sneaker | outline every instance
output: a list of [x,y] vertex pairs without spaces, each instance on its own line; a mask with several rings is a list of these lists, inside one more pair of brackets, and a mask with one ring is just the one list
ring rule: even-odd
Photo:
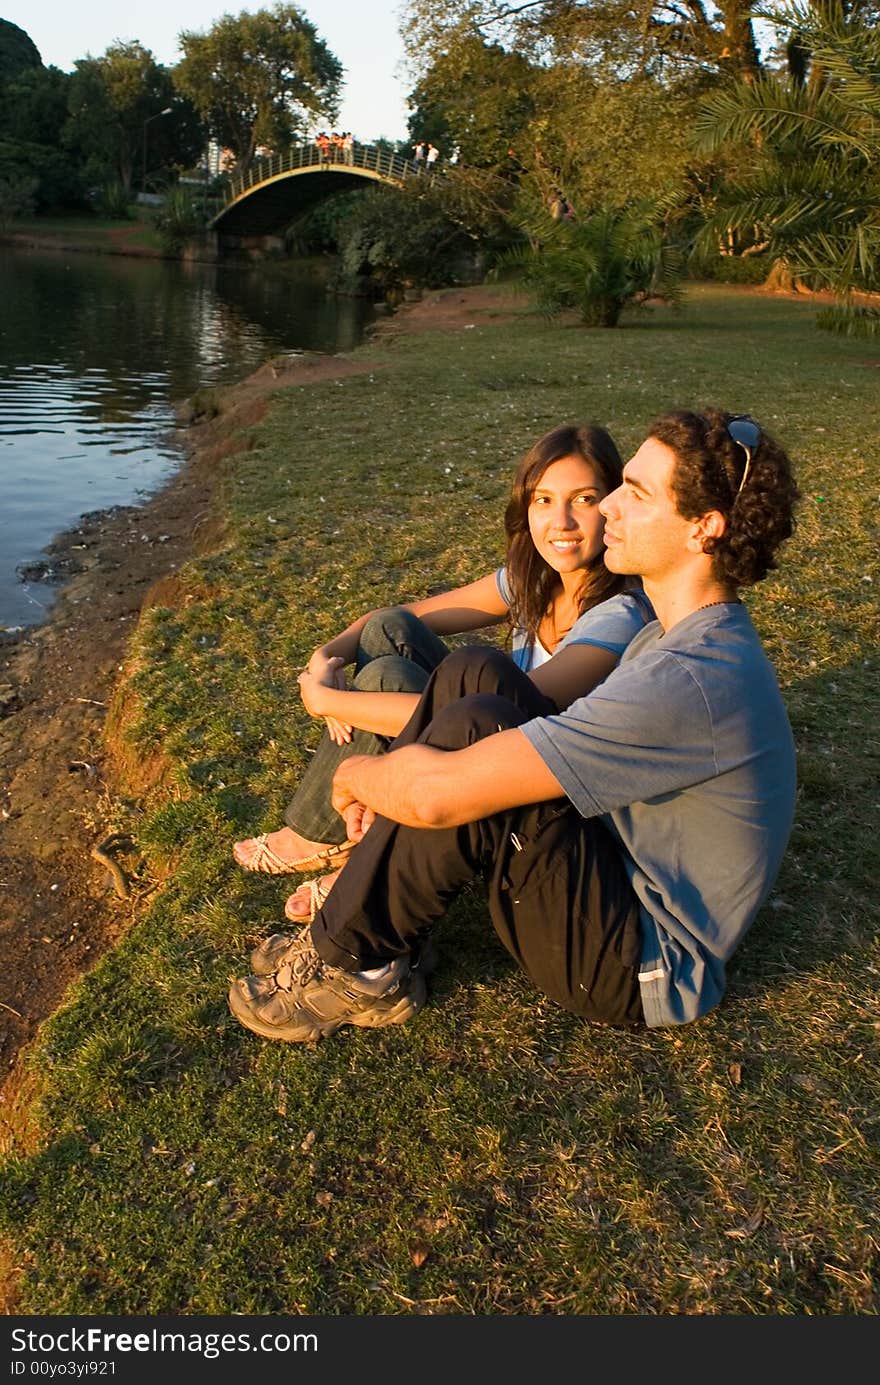
[[[251,952],[249,962],[252,973],[257,976],[272,975],[301,952],[311,947],[310,927],[306,925],[295,933],[276,933],[266,939]],[[418,969],[425,978],[434,974],[439,964],[439,958],[436,946],[431,937],[427,937],[414,947],[410,955],[410,965],[413,970]]]
[[288,954],[286,962],[272,975],[255,975],[233,981],[229,994],[229,1007],[240,1024],[264,1037],[293,1042],[306,1042],[328,1036],[344,1025],[377,1028],[405,1022],[421,1009],[427,996],[423,974],[411,967],[408,958],[395,958],[384,975],[374,980],[330,966],[309,944]]
[[300,952],[311,947],[311,927],[307,924],[295,933],[274,933],[251,951],[249,959],[251,971],[256,976],[272,975]]

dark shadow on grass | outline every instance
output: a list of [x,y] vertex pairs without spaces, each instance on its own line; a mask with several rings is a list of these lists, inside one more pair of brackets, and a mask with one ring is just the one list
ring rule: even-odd
[[875,940],[880,922],[875,884],[880,875],[880,846],[876,818],[876,792],[880,769],[876,729],[880,721],[880,698],[872,659],[800,681],[785,693],[798,757],[798,796],[791,840],[773,893],[728,968],[729,996],[742,998],[763,994],[786,978],[809,973],[847,958],[857,970]]

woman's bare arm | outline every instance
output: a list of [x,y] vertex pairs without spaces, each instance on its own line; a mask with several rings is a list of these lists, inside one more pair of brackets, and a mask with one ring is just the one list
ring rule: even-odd
[[595,645],[585,644],[573,644],[567,646],[549,660],[531,672],[529,676],[539,690],[552,699],[560,710],[564,710],[575,700],[588,694],[606,678],[619,662],[619,655]]
[[[508,607],[500,596],[494,573],[461,587],[404,605],[405,609],[422,619],[428,627],[438,635],[459,633],[499,623],[506,615]],[[309,673],[319,678],[326,673],[326,665],[332,659],[342,659],[345,665],[354,662],[361,633],[369,619],[376,613],[375,609],[359,617],[344,630],[313,652],[308,667]]]

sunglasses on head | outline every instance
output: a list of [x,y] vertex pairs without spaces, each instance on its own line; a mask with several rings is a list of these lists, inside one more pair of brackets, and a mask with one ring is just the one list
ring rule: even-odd
[[746,463],[737,492],[737,496],[741,493],[746,483],[752,462],[753,454],[761,442],[761,429],[749,416],[741,415],[730,419],[727,424],[727,432],[730,437],[738,446],[742,448],[746,456]]

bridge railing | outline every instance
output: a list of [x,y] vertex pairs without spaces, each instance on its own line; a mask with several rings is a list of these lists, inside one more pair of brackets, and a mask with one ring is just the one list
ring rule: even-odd
[[224,208],[250,189],[270,178],[305,168],[361,168],[399,183],[412,176],[430,176],[423,165],[382,147],[355,143],[349,151],[332,146],[325,153],[313,142],[291,146],[287,149],[266,157],[254,160],[247,171],[230,175]]

